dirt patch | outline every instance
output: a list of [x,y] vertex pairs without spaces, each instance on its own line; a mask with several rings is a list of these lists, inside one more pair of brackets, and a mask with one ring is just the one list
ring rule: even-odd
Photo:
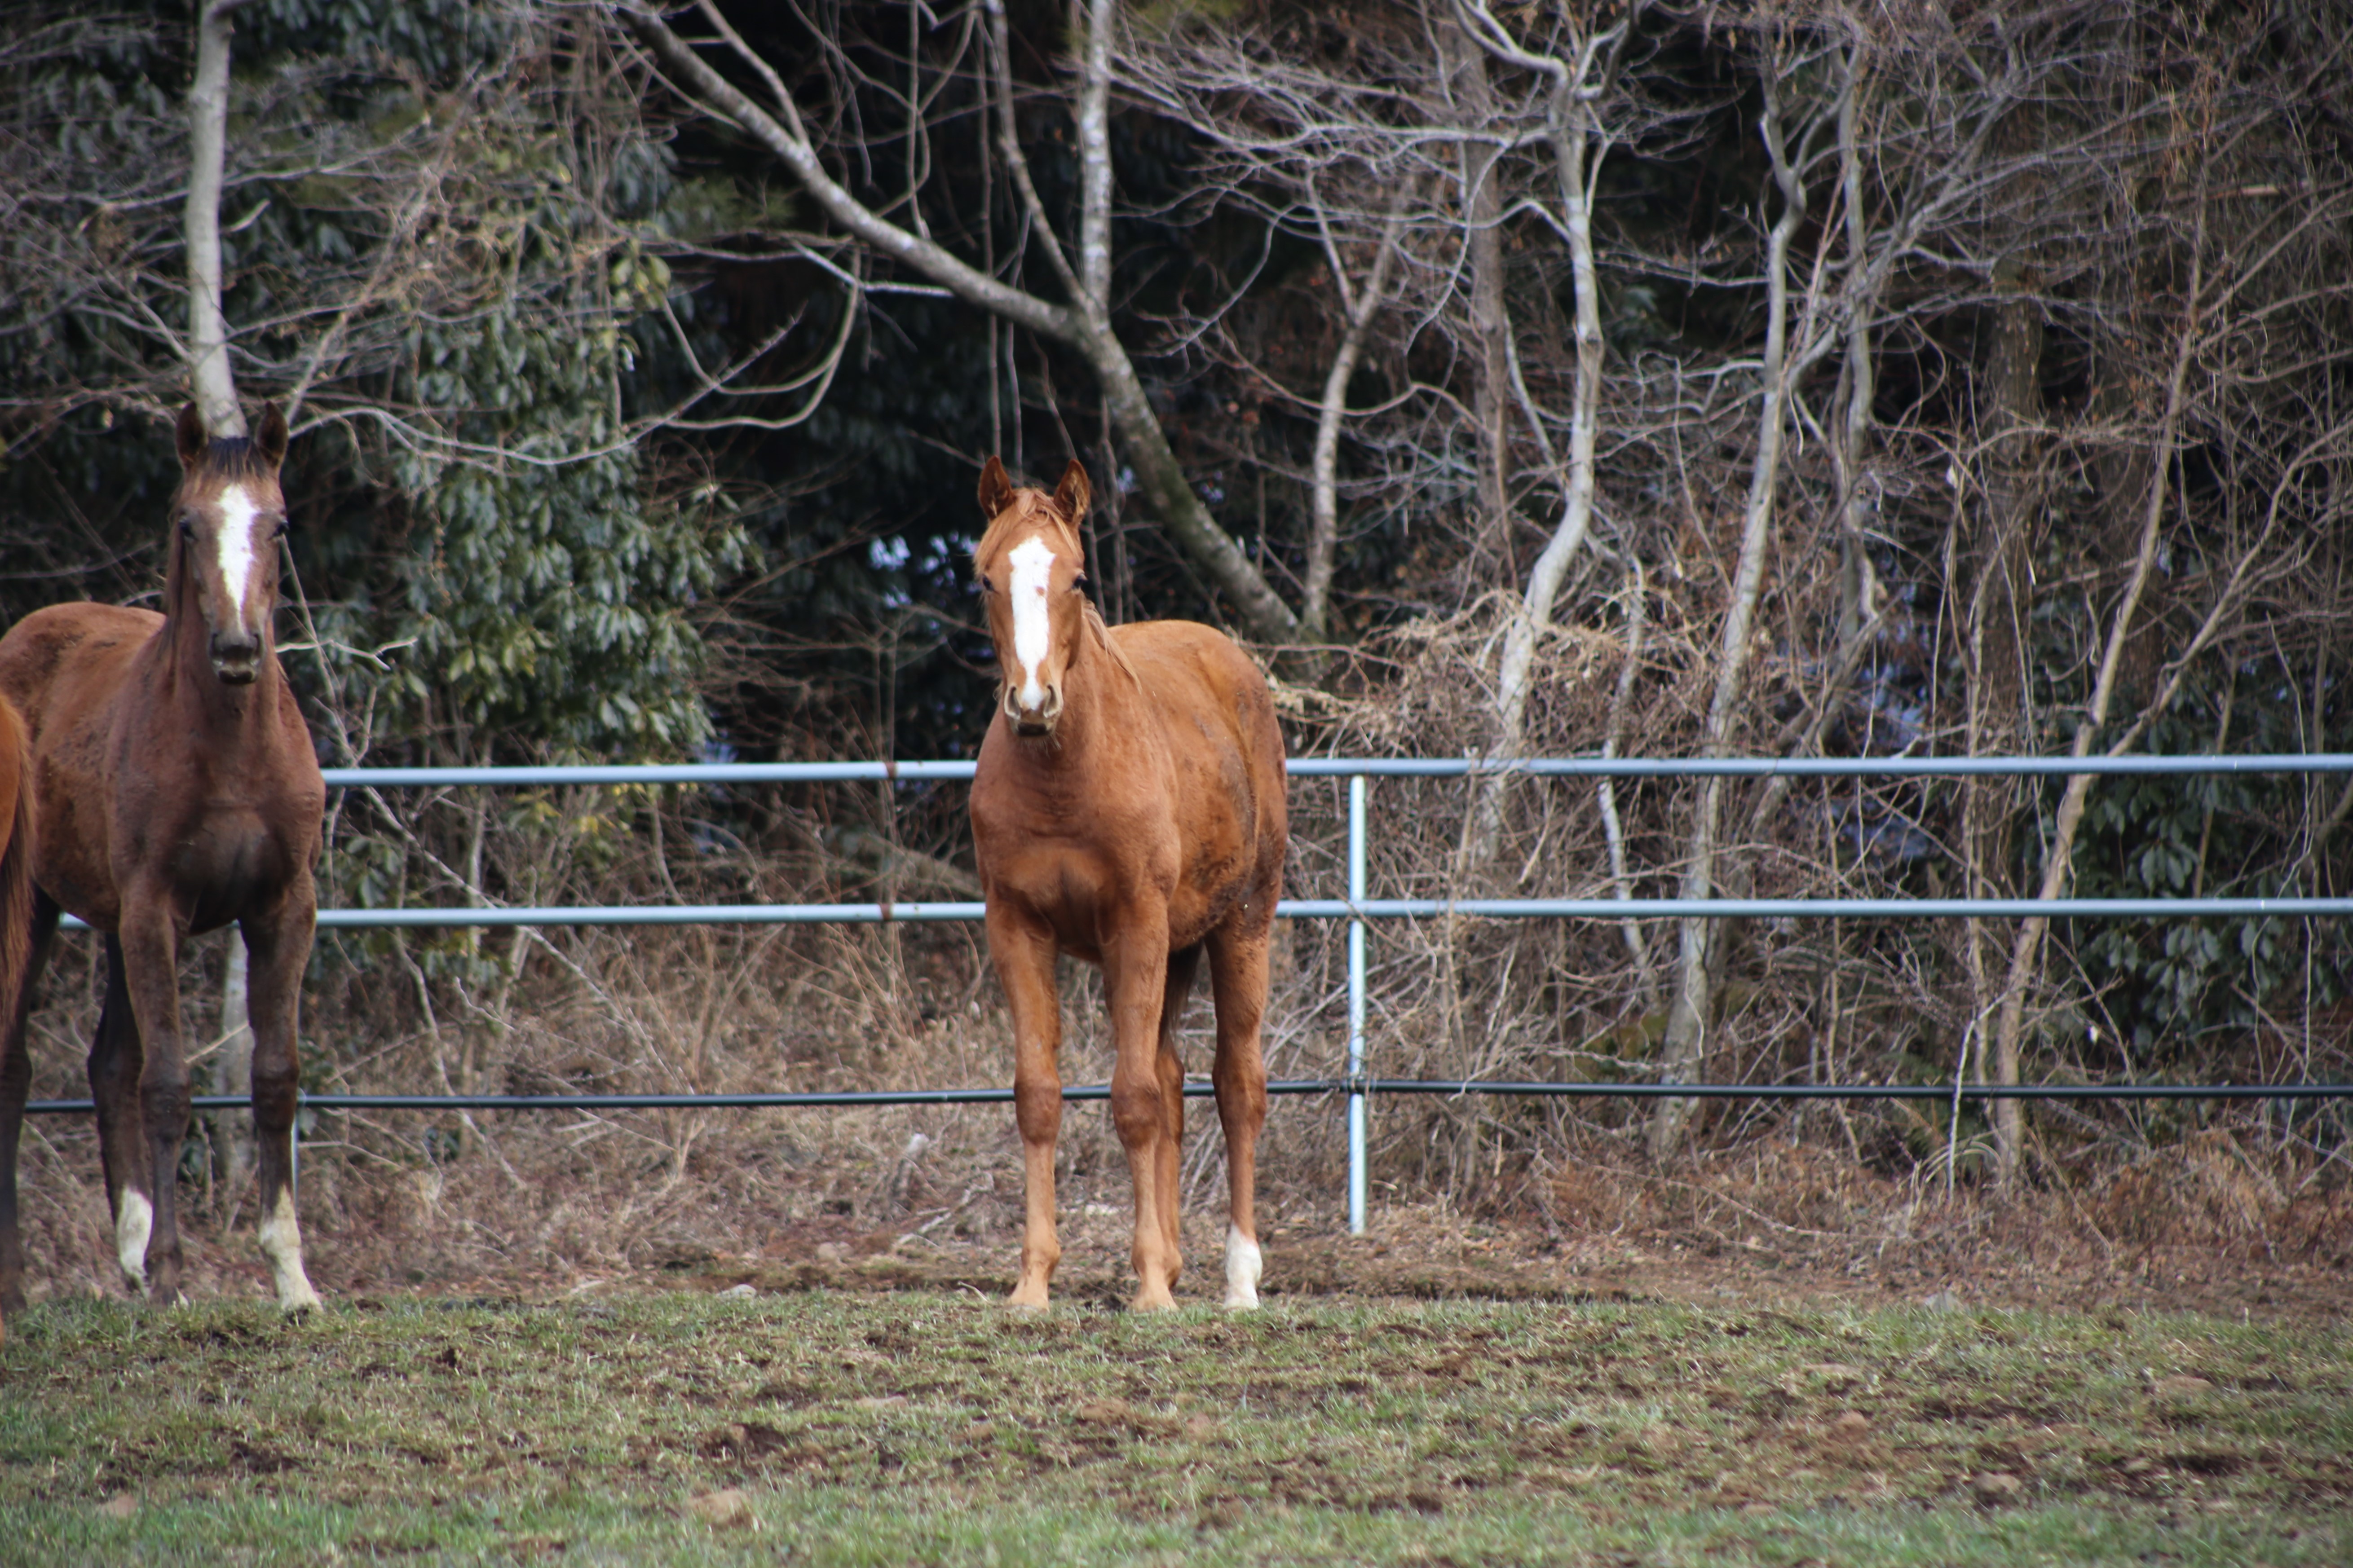
[[[1812,1237],[1801,1246],[1766,1233],[1732,1242],[1662,1236],[1561,1240],[1539,1225],[1464,1221],[1433,1206],[1378,1213],[1363,1237],[1336,1227],[1293,1224],[1266,1227],[1267,1300],[1350,1298],[1506,1302],[1560,1300],[1677,1302],[1713,1307],[1832,1306],[2037,1309],[2082,1312],[2197,1311],[2247,1321],[2342,1322],[2353,1300],[2353,1271],[2331,1260],[2253,1258],[2228,1244],[2180,1242],[2103,1251],[2069,1228],[2036,1223],[2031,1214],[1926,1215],[1915,1235],[1882,1243]],[[715,1258],[691,1277],[710,1290],[749,1285],[757,1292],[948,1290],[997,1298],[1012,1289],[1018,1244],[923,1243],[873,1253],[815,1255],[827,1243],[778,1237],[760,1258]],[[1064,1258],[1055,1291],[1066,1302],[1121,1306],[1130,1292],[1124,1224],[1092,1215],[1062,1228]],[[1188,1225],[1180,1299],[1215,1299],[1220,1285],[1219,1226],[1207,1216]],[[638,1283],[678,1283],[675,1273],[639,1277]]]

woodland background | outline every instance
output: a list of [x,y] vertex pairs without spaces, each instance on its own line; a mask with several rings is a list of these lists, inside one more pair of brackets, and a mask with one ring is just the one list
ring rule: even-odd
[[[285,655],[327,764],[970,755],[996,675],[967,576],[976,467],[991,451],[1049,484],[1073,455],[1096,475],[1092,578],[1106,618],[1204,617],[1251,646],[1278,686],[1294,753],[1767,755],[2353,751],[2345,653],[2353,502],[2353,17],[2342,3],[1700,5],[1417,0],[952,0],[641,9],[625,0],[256,0],[237,8],[220,228],[237,383],[294,419]],[[1374,1070],[1385,1076],[1859,1081],[2342,1079],[2349,1075],[2343,921],[1387,923],[1375,928]],[[1377,783],[1374,886],[1386,894],[2343,894],[2353,867],[2341,777],[2131,781]],[[2034,1110],[1551,1107],[1469,1100],[1377,1110],[1379,1190],[1589,1236],[1675,1215],[1737,1232],[1708,1184],[1737,1168],[1783,1230],[1907,1235],[1926,1202],[2052,1203],[2108,1237],[2166,1226],[2284,1247],[2313,1205],[2345,1206],[2346,1108],[2332,1104]],[[26,4],[0,19],[0,617],[71,597],[153,600],[185,358],[190,5]],[[1010,1056],[976,931],[322,933],[305,1027],[310,1088],[522,1091],[922,1086],[1006,1081]],[[1006,1245],[1017,1209],[1008,1117],[935,1110],[841,1117],[323,1118],[307,1133],[305,1207],[353,1278],[555,1261],[577,1271],[745,1246],[797,1218]],[[960,789],[348,792],[333,804],[322,902],[371,905],[971,896]],[[1277,1077],[1336,1073],[1345,1026],[1338,931],[1301,922],[1282,942],[1269,1054]],[[32,1145],[30,1221],[54,1272],[106,1257],[84,1133],[49,1118]],[[1264,1157],[1279,1210],[1337,1207],[1339,1138],[1329,1107],[1286,1101]],[[97,996],[91,951],[64,941],[37,1020],[38,1093],[73,1094]],[[1291,892],[1340,892],[1340,795],[1301,783]],[[1072,1204],[1125,1201],[1115,1143],[1076,1121],[1064,1146]],[[228,1118],[184,1172],[225,1226],[241,1195]],[[1071,973],[1072,1082],[1107,1071],[1089,976]],[[1219,1167],[1197,1135],[1188,1178],[1206,1204]],[[223,950],[207,943],[191,975],[217,994]]]

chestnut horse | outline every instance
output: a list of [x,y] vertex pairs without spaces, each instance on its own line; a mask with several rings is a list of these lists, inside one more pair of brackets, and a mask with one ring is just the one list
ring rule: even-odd
[[1054,494],[1014,487],[994,456],[979,479],[978,501],[990,521],[974,558],[1001,674],[998,701],[977,762],[970,805],[991,954],[1008,1002],[1016,1037],[1016,1112],[1025,1152],[1026,1225],[1015,1306],[1044,1307],[1060,1253],[1055,1224],[1054,1150],[1062,1110],[1056,955],[1066,952],[1101,966],[1116,1047],[1111,1109],[1132,1172],[1136,1309],[1169,1309],[1179,1268],[1179,1165],[1184,1081],[1176,1033],[1201,955],[1208,955],[1218,1026],[1213,1080],[1228,1158],[1227,1307],[1255,1308],[1261,1262],[1253,1217],[1255,1145],[1267,1106],[1260,1030],[1268,994],[1268,945],[1288,845],[1283,745],[1265,678],[1225,635],[1195,622],[1153,621],[1108,629],[1084,594],[1079,525],[1091,494],[1083,467],[1071,461]]
[[[272,626],[286,514],[279,477],[289,429],[275,405],[265,407],[255,438],[208,438],[196,407],[184,409],[175,432],[184,477],[172,500],[163,614],[88,603],[55,605],[28,616],[0,639],[0,690],[25,716],[33,756],[35,904],[30,969],[37,973],[62,907],[104,934],[106,995],[89,1063],[119,1263],[159,1301],[178,1300],[183,1261],[174,1191],[191,1103],[176,965],[186,937],[237,921],[248,951],[261,1247],[272,1266],[280,1305],[292,1312],[319,1303],[304,1269],[291,1175],[299,990],[311,943],[324,788],[307,728],[276,657]],[[21,1307],[23,1259],[16,1216],[14,1154],[26,1096],[28,982],[0,1040],[0,1310]]]

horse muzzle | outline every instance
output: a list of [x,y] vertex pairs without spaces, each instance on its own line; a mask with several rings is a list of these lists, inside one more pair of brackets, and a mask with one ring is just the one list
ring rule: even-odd
[[1004,710],[1017,733],[1028,737],[1038,737],[1051,734],[1063,707],[1063,696],[1058,684],[1047,688],[1042,702],[1034,708],[1025,705],[1017,692],[1008,691],[1004,703]]
[[241,686],[252,683],[257,677],[259,664],[260,646],[258,640],[233,640],[215,637],[211,642],[211,660],[217,678],[226,685]]

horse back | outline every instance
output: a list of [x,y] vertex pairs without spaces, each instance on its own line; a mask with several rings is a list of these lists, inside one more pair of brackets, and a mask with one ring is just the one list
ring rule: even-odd
[[1135,673],[1157,713],[1171,767],[1172,802],[1188,864],[1187,880],[1209,896],[1212,909],[1259,892],[1274,897],[1288,841],[1283,742],[1264,674],[1226,635],[1208,626],[1187,621],[1156,621],[1124,625],[1109,634]]
[[88,723],[108,710],[134,661],[165,623],[164,616],[146,611],[87,602],[51,605],[25,616],[0,639],[0,694],[14,703],[23,717],[31,746],[38,750],[61,723]]

